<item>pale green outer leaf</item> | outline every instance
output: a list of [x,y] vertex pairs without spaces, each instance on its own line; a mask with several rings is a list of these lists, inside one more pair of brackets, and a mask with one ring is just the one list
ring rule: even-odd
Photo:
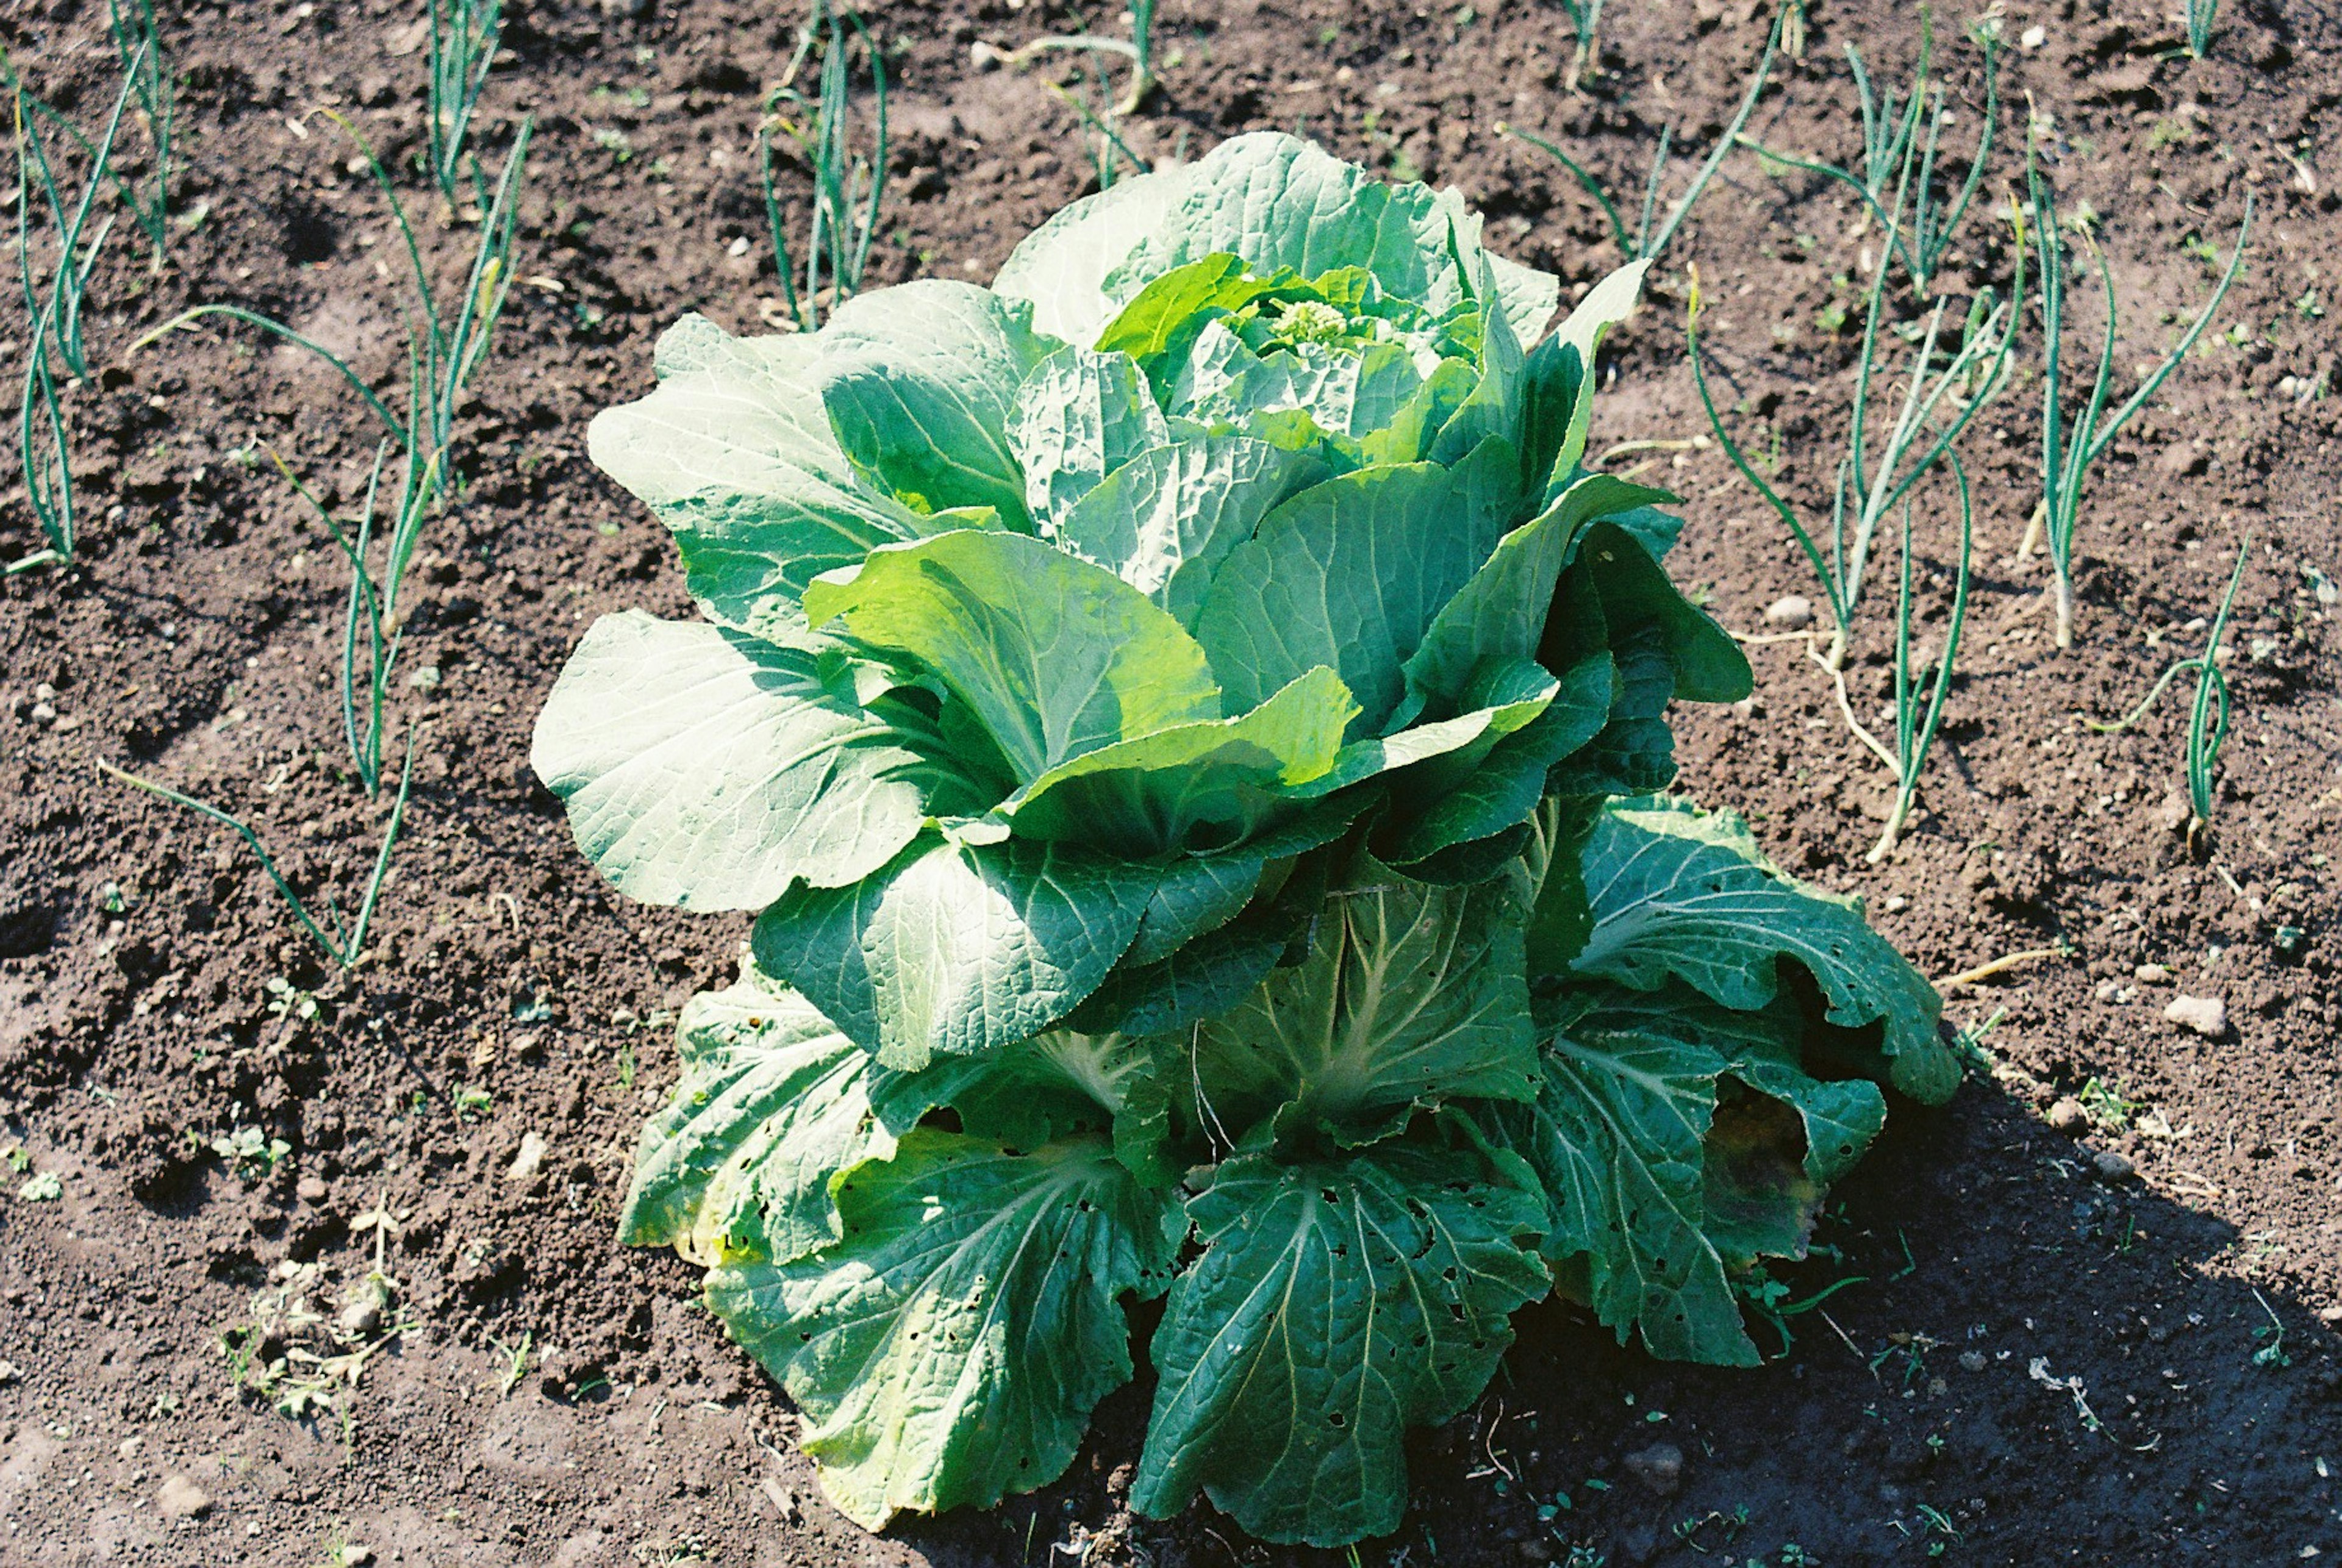
[[1254,538],[1232,551],[1215,579],[1196,624],[1196,634],[1233,708],[1248,709],[1293,679],[1319,664],[1336,669],[1362,707],[1353,734],[1378,734],[1405,695],[1403,670],[1441,607],[1472,576],[1506,531],[1496,470],[1511,466],[1510,449],[1492,442],[1462,465],[1405,464],[1356,471],[1304,491],[1269,514]]
[[1561,571],[1583,526],[1593,519],[1668,496],[1665,493],[1595,474],[1574,484],[1535,518],[1506,534],[1475,575],[1437,612],[1416,651],[1407,660],[1404,671],[1411,689],[1457,699],[1486,658],[1530,658],[1538,649]]
[[1866,924],[1859,901],[1803,885],[1768,864],[1738,817],[1727,813],[1707,814],[1680,799],[1650,797],[1614,802],[1595,826],[1583,853],[1586,884],[1596,919],[1592,934],[1571,964],[1574,972],[1652,991],[1674,975],[1727,1007],[1751,1011],[1767,1005],[1779,991],[1778,960],[1790,959],[1807,970],[1823,992],[1830,1022],[1850,1028],[1883,1025],[1882,1047],[1894,1086],[1917,1098],[1938,1104],[1956,1090],[1961,1069],[1936,1030],[1942,1002],[1931,985]]
[[1330,894],[1305,962],[1278,970],[1232,1012],[1202,1024],[1197,1049],[1203,1093],[1230,1128],[1275,1113],[1281,1129],[1352,1124],[1378,1112],[1459,1096],[1526,1100],[1536,1092],[1537,1054],[1526,987],[1518,887],[1506,879],[1467,887],[1436,886],[1408,881],[1366,862],[1359,872],[1365,884]]
[[1067,846],[1011,839],[969,845],[929,833],[883,870],[847,888],[796,888],[766,911],[754,927],[753,944],[758,965],[796,987],[850,1037],[876,1053],[886,1065],[916,1072],[936,1054],[975,1054],[1022,1041],[1056,1023],[1093,992],[1132,943],[1152,889],[1146,866]]
[[1166,444],[1171,433],[1137,365],[1130,357],[1067,345],[1043,359],[1018,388],[1009,412],[1007,432],[1012,451],[1023,471],[1026,507],[1043,534],[1053,535],[1068,511],[1106,476],[1142,452]]
[[1099,1136],[1011,1154],[991,1142],[922,1128],[906,1135],[891,1162],[865,1164],[842,1176],[836,1190],[845,1237],[824,1253],[782,1265],[746,1257],[710,1272],[707,1304],[787,1389],[804,1416],[801,1447],[817,1463],[825,1491],[846,1515],[875,1531],[898,1512],[988,1506],[1055,1480],[1072,1460],[1095,1404],[1132,1375],[1123,1293],[1151,1297],[1166,1288],[1185,1225],[1174,1204],[1142,1189]]
[[886,726],[829,692],[818,678],[816,654],[696,622],[666,622],[630,610],[598,619],[573,654],[535,725],[531,763],[547,787],[565,801],[579,846],[614,884],[632,897],[704,912],[763,908],[797,879],[827,888],[853,882],[886,864],[916,834],[926,812],[918,779],[927,765]]
[[819,335],[826,351],[818,367],[821,397],[840,446],[863,479],[924,513],[966,506],[990,506],[1015,527],[1026,523],[1025,482],[1006,430],[1016,388],[1057,343],[1030,328],[1027,310],[975,285],[929,278],[859,295],[841,304]]
[[[1185,724],[1082,753],[1051,769],[1000,808],[1025,836],[1094,844],[1129,854],[1219,848],[1254,834],[1289,797],[1287,791],[1325,775],[1334,764],[1356,705],[1335,672],[1323,667],[1305,673],[1252,711],[1236,718]],[[1213,842],[1191,842],[1207,831]]]
[[1551,337],[1535,346],[1525,367],[1523,455],[1530,470],[1523,475],[1533,490],[1541,487],[1548,502],[1575,480],[1588,436],[1593,401],[1591,375],[1601,341],[1634,310],[1649,262],[1636,261],[1612,273],[1592,287]]
[[1119,311],[1121,300],[1106,293],[1105,280],[1180,200],[1194,176],[1194,165],[1119,180],[1109,188],[1080,199],[1057,213],[1017,245],[996,278],[992,288],[1005,297],[1031,303],[1035,328],[1069,343],[1093,347],[1102,328]]
[[1222,715],[1221,698],[1202,649],[1166,613],[1109,572],[1023,534],[969,530],[874,551],[860,567],[826,577],[808,590],[806,609],[817,625],[836,619],[859,641],[907,654],[945,681],[982,720],[1020,783],[1031,784],[1067,759],[1126,738]]
[[683,1074],[669,1106],[644,1126],[619,1234],[629,1244],[669,1244],[704,1266],[743,1253],[782,1263],[829,1245],[840,1233],[828,1181],[838,1171],[894,1152],[896,1132],[915,1122],[928,1102],[895,1095],[883,1120],[870,1104],[874,1082],[901,1084],[799,995],[760,976],[750,964],[733,987],[695,995],[683,1010],[677,1031]]
[[1543,1228],[1537,1203],[1525,1194],[1485,1183],[1470,1153],[1383,1146],[1342,1162],[1286,1166],[1257,1155],[1227,1161],[1189,1207],[1206,1249],[1176,1283],[1151,1351],[1161,1377],[1131,1501],[1136,1511],[1162,1519],[1181,1511],[1199,1488],[1246,1531],[1264,1540],[1334,1546],[1395,1530],[1406,1506],[1405,1430],[1453,1418],[1477,1398],[1513,1337],[1507,1314],[1547,1288],[1546,1271],[1521,1240]]
[[676,534],[690,590],[713,619],[756,633],[804,624],[796,601],[815,574],[861,558],[873,545],[925,533],[918,516],[895,500],[863,489],[836,444],[815,383],[826,340],[798,335],[736,339],[702,316],[686,315],[661,337],[656,358],[661,385],[646,398],[598,413],[588,428],[588,450],[595,463],[656,512]]
[[1062,547],[1110,570],[1167,611],[1191,632],[1214,574],[1228,553],[1254,534],[1264,516],[1323,468],[1303,455],[1246,435],[1201,433],[1140,454],[1112,473],[1055,524],[1054,537]]

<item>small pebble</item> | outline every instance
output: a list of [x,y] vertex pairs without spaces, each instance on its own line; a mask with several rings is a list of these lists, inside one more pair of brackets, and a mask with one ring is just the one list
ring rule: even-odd
[[2109,1180],[2118,1180],[2131,1175],[2135,1169],[2133,1162],[2118,1152],[2107,1150],[2097,1152],[2093,1159],[2098,1175]]
[[2175,998],[2164,1010],[2165,1019],[2207,1038],[2219,1038],[2227,1032],[2227,1018],[2224,999],[2217,997],[2196,997],[2183,994]]
[[505,1179],[511,1183],[523,1183],[535,1180],[541,1169],[547,1149],[546,1142],[535,1131],[524,1134],[518,1151],[506,1171]]
[[971,68],[978,72],[988,72],[998,68],[1007,57],[998,47],[980,38],[968,45],[968,59]]
[[177,1519],[201,1517],[212,1508],[212,1499],[185,1474],[167,1478],[157,1492],[155,1502],[157,1509],[167,1517]]
[[56,712],[53,705],[46,702],[38,702],[31,709],[28,715],[32,723],[37,725],[44,725],[53,723],[56,717]]
[[2159,984],[2170,983],[2173,977],[2172,971],[2165,964],[2154,963],[2143,963],[2134,968],[2134,978],[2143,983]]
[[304,1202],[314,1203],[323,1201],[328,1194],[327,1184],[315,1175],[305,1175],[296,1183],[295,1191],[296,1196]]
[[2047,1114],[2047,1121],[2051,1127],[2061,1132],[2076,1133],[2087,1127],[2087,1113],[2077,1099],[2070,1097],[2061,1097],[2051,1105]]
[[1777,599],[1764,613],[1764,618],[1767,624],[1793,629],[1804,627],[1814,620],[1814,608],[1810,599],[1802,594],[1789,594]]
[[1966,1371],[1973,1373],[1983,1372],[1988,1363],[1986,1356],[1982,1352],[1971,1350],[1964,1353],[1958,1358],[1959,1364]]
[[34,695],[36,702],[43,703],[52,703],[58,694],[55,688],[47,682],[37,684],[34,691]]
[[1626,1472],[1656,1495],[1670,1496],[1679,1488],[1684,1464],[1684,1454],[1676,1444],[1661,1443],[1625,1455],[1622,1463]]

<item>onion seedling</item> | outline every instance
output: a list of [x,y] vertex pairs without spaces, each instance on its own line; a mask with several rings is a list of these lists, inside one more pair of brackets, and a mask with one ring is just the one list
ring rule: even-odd
[[1941,654],[1937,660],[1931,684],[1923,685],[1924,676],[1914,670],[1912,648],[1914,554],[1912,544],[1911,502],[1907,498],[1902,506],[1895,664],[1895,744],[1892,755],[1877,747],[1897,782],[1897,795],[1879,839],[1867,857],[1868,864],[1877,865],[1893,847],[1915,804],[1921,770],[1940,726],[1952,681],[1971,581],[1973,516],[1968,482],[1956,452],[1946,453],[1957,485],[1960,522],[1960,542],[1949,615]]
[[1653,228],[1666,171],[1670,160],[1676,126],[1663,127],[1646,184],[1638,220],[1631,232],[1599,180],[1550,139],[1499,122],[1497,133],[1514,135],[1556,158],[1600,208],[1611,230],[1614,241],[1626,262],[1654,260],[1662,254],[1714,179],[1740,136],[1766,85],[1783,25],[1777,15],[1736,115],[1656,232]]
[[2169,353],[2111,415],[2103,415],[2114,371],[2118,324],[2113,277],[2104,255],[2084,232],[2082,241],[2097,265],[2106,304],[2105,331],[2095,377],[2087,403],[2069,428],[2061,407],[2066,327],[2066,271],[2055,196],[2028,145],[2027,174],[2031,218],[2042,254],[2040,302],[2043,344],[2042,473],[2044,491],[2034,522],[2047,541],[2054,579],[2057,647],[2072,647],[2075,610],[2073,549],[2088,472],[2127,423],[2140,411],[2200,338],[2240,271],[2256,207],[2248,190],[2236,246],[2210,298]]
[[416,730],[408,730],[405,764],[390,817],[354,919],[345,924],[329,894],[325,905],[325,924],[322,925],[289,883],[253,827],[221,808],[99,760],[95,765],[108,776],[192,811],[234,831],[251,850],[272,884],[301,925],[337,965],[345,969],[355,967],[365,954],[365,937],[387,874],[392,853],[400,833],[410,790]]
[[[503,24],[503,0],[430,0],[426,105],[427,161],[431,174],[450,205],[460,205],[464,195],[460,176],[472,119],[499,44]],[[474,180],[480,180],[476,156],[473,161]]]
[[[776,269],[787,310],[802,332],[817,330],[826,312],[858,293],[879,216],[887,150],[887,82],[881,52],[856,15],[840,15],[823,0],[816,0],[811,15],[799,31],[796,49],[778,85],[768,95],[757,135],[761,187]],[[789,227],[776,186],[776,135],[786,137],[812,175],[813,195],[806,218],[801,284],[788,236]],[[849,28],[862,43],[873,85],[874,109],[870,150],[866,157],[856,151],[850,95]],[[796,75],[818,49],[821,57],[816,95],[810,99],[794,85]]]
[[1838,463],[1826,542],[1757,471],[1724,425],[1709,390],[1696,335],[1700,301],[1696,279],[1686,328],[1696,389],[1726,455],[1788,527],[1817,576],[1835,623],[1826,665],[1834,673],[1842,670],[1854,614],[1877,531],[1930,469],[1946,457],[1959,435],[2006,381],[2025,288],[2025,254],[2020,235],[2009,300],[1998,302],[1988,288],[1972,299],[1957,346],[1937,369],[1937,345],[1949,300],[1938,297],[1929,314],[1902,403],[1877,451],[1870,449],[1870,411],[1887,273],[1884,258],[1870,278],[1846,452]]
[[2229,707],[2227,681],[2218,663],[2221,644],[2242,580],[2251,543],[2248,534],[2241,544],[2226,593],[2211,623],[2202,654],[2175,661],[2163,671],[2140,704],[2125,717],[2109,723],[2085,719],[2085,725],[2100,734],[2118,734],[2137,724],[2176,676],[2191,673],[2197,676],[2186,740],[2185,768],[2192,811],[2187,832],[2191,851],[2200,854],[2208,850],[2210,824],[2215,804],[2216,768],[2228,727]]
[[372,148],[347,122],[328,113],[358,145],[402,235],[412,273],[416,310],[407,317],[408,372],[405,411],[397,414],[343,357],[277,320],[241,306],[221,304],[196,305],[154,328],[131,345],[131,353],[207,317],[222,317],[255,326],[314,355],[335,370],[357,394],[406,454],[410,464],[437,468],[440,500],[453,485],[454,465],[449,457],[456,404],[485,359],[512,281],[510,258],[533,121],[523,121],[499,176],[461,296],[444,305],[436,297],[412,225],[386,170]]
[[2185,16],[2188,55],[2192,57],[2202,60],[2207,54],[2217,8],[2217,0],[2187,0]]
[[1597,32],[1605,0],[1563,0],[1564,7],[1569,15],[1575,31],[1575,47],[1565,82],[1565,90],[1576,93],[1589,64],[1594,64],[1597,46]]
[[128,86],[145,125],[154,162],[150,195],[140,195],[137,186],[116,176],[116,185],[152,246],[154,269],[159,271],[167,259],[169,244],[168,203],[172,177],[175,92],[168,58],[162,43],[152,0],[109,0],[109,30]]
[[[1876,88],[1857,46],[1848,43],[1846,52],[1857,87],[1863,133],[1863,158],[1859,175],[1836,165],[1787,154],[1743,138],[1765,161],[1821,175],[1851,188],[1891,238],[1891,247],[1902,261],[1920,298],[1929,297],[1933,280],[1979,185],[1990,154],[1997,118],[1997,65],[2001,35],[1996,19],[1978,24],[1969,34],[1984,55],[1985,105],[1981,130],[1962,185],[1947,204],[1937,195],[1937,161],[1943,129],[1953,120],[1940,85],[1929,101],[1933,29],[1923,11],[1919,55],[1907,98],[1899,105],[1892,89],[1882,94]],[[1907,219],[1897,224],[1891,215],[1907,210]]]
[[[80,379],[90,374],[82,332],[82,310],[95,264],[115,221],[110,215],[90,226],[100,188],[110,177],[119,183],[113,151],[133,92],[133,78],[125,78],[99,140],[94,144],[57,111],[28,92],[13,72],[19,195],[17,202],[21,276],[28,314],[37,326],[45,315],[47,332],[37,335],[35,345],[53,347],[69,379]],[[48,209],[57,239],[58,257],[46,286],[47,305],[42,305],[35,282],[29,240],[29,196],[35,180]],[[80,146],[89,165],[77,195],[69,199],[38,125],[44,118]]]
[[[452,455],[455,405],[486,356],[511,282],[510,255],[532,124],[525,120],[505,161],[460,299],[437,301],[414,232],[383,164],[355,129],[339,121],[362,150],[402,235],[412,270],[417,307],[408,319],[408,375],[403,411],[395,412],[342,357],[274,318],[232,305],[196,305],[148,333],[132,349],[205,317],[220,316],[255,325],[317,356],[338,372],[385,427],[354,539],[296,480],[294,487],[321,516],[353,568],[353,584],[345,621],[342,684],[345,728],[358,775],[369,796],[382,793],[382,708],[399,644],[401,586],[416,554],[426,513],[443,510],[456,484]],[[367,564],[385,467],[394,444],[398,450],[397,499],[391,511],[384,567],[377,577]],[[358,673],[360,638],[366,647],[363,699]]]

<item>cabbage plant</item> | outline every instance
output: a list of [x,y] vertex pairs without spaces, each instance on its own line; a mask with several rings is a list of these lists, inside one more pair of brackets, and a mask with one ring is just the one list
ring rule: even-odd
[[1021,244],[990,287],[931,280],[857,295],[816,333],[744,340],[688,316],[660,341],[656,391],[594,422],[593,456],[673,530],[699,620],[606,615],[588,631],[538,721],[534,758],[588,855],[626,894],[699,911],[756,911],[739,983],[686,1007],[676,1099],[644,1132],[622,1233],[705,1265],[706,1303],[791,1393],[829,1495],[858,1523],[1003,1499],[1062,1474],[1099,1399],[1135,1375],[1129,1303],[1166,1297],[1148,1345],[1156,1391],[1132,1503],[1166,1517],[1200,1493],[1261,1538],[1333,1544],[1394,1529],[1405,1506],[1404,1431],[1458,1414],[1493,1375],[1516,1309],[1559,1290],[1660,1355],[1753,1363],[1735,1289],[1760,1257],[1799,1254],[1822,1191],[1880,1127],[1883,1084],[1934,1099],[1953,1086],[1932,990],[1841,901],[1769,867],[1741,824],[1672,798],[1671,700],[1733,701],[1750,686],[1736,644],[1669,581],[1670,496],[1585,466],[1597,345],[1635,305],[1641,265],[1606,278],[1556,324],[1558,281],[1491,254],[1457,194],[1382,183],[1293,137],[1260,134],[1075,203]]

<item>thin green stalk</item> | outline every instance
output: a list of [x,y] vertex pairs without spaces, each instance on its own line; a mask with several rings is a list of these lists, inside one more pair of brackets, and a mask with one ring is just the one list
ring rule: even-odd
[[2192,812],[2188,830],[2191,848],[2206,849],[2214,806],[2217,759],[2228,729],[2229,704],[2226,679],[2217,657],[2245,572],[2251,542],[2248,533],[2241,543],[2228,584],[2210,625],[2202,654],[2172,662],[2162,671],[2143,700],[2123,718],[2109,722],[2084,719],[2086,726],[2099,734],[2118,734],[2134,726],[2153,707],[2174,679],[2183,674],[2196,674],[2197,682],[2190,710],[2184,764]]
[[2237,240],[2215,291],[2177,345],[2111,416],[2106,414],[2117,342],[2118,316],[2111,271],[2102,252],[2084,235],[2099,273],[2107,312],[2096,374],[2085,406],[2068,429],[2063,409],[2066,279],[2062,241],[2054,194],[2040,174],[2033,147],[2028,144],[2027,173],[2032,220],[2042,252],[2041,309],[2043,335],[2042,520],[2053,572],[2057,648],[2071,648],[2076,611],[2072,554],[2089,471],[2124,427],[2145,405],[2200,338],[2239,273],[2251,230],[2256,202],[2248,190]]
[[1597,34],[1605,0],[1563,0],[1576,33],[1572,58],[1565,80],[1565,91],[1576,93],[1589,64],[1594,62],[1598,46]]
[[2193,58],[2203,59],[2208,51],[2217,8],[2217,0],[2186,0],[2186,23],[2188,53]]
[[[503,0],[430,0],[426,102],[426,161],[432,175],[450,206],[460,205],[465,196],[461,177],[471,123],[500,42],[503,24]],[[479,170],[475,157],[472,167],[476,180]]]
[[[85,245],[83,237],[102,185],[113,177],[113,150],[132,95],[133,82],[125,78],[99,143],[93,145],[55,110],[25,91],[20,80],[15,82],[15,128],[20,188],[25,185],[27,163],[35,171],[56,231],[59,255],[48,286],[50,330],[45,342],[55,348],[70,379],[85,378],[89,373],[82,331],[82,309],[95,265],[115,220],[105,216]],[[42,117],[65,129],[84,150],[91,164],[77,197],[68,202],[35,120]],[[29,316],[39,317],[28,238],[27,202],[19,195],[20,267]]]
[[[1857,48],[1849,44],[1846,51],[1856,85],[1863,145],[1862,174],[1775,149],[1745,136],[1742,141],[1766,161],[1838,182],[1853,193],[1890,235],[1888,248],[1901,261],[1919,297],[1929,297],[1935,278],[1981,183],[1994,141],[1998,115],[1998,31],[1984,26],[1970,31],[1984,56],[1986,102],[1977,142],[1958,192],[1947,202],[1937,197],[1937,165],[1943,129],[1952,117],[1943,88],[1936,86],[1929,108],[1932,34],[1923,20],[1922,43],[1909,96],[1899,104],[1894,93],[1878,94]],[[1908,217],[1895,221],[1905,206],[1907,189]],[[1887,190],[1891,179],[1897,186],[1890,202]],[[1919,138],[1924,108],[1926,136]]]
[[105,775],[185,808],[234,831],[245,843],[299,924],[339,967],[354,968],[365,955],[365,943],[401,829],[410,790],[417,726],[409,727],[400,785],[378,853],[353,923],[345,926],[329,898],[325,916],[334,928],[330,935],[284,876],[258,834],[246,824],[221,808],[100,761],[95,764]]
[[1837,466],[1827,535],[1808,525],[1755,467],[1723,423],[1707,386],[1696,334],[1700,301],[1696,278],[1686,335],[1696,388],[1719,444],[1734,465],[1784,522],[1811,566],[1832,614],[1832,637],[1824,667],[1835,672],[1842,669],[1877,530],[1928,473],[1951,454],[1956,441],[2006,383],[2026,288],[2026,253],[2020,235],[2008,301],[1995,301],[1989,289],[1972,301],[1958,345],[1940,370],[1934,367],[1947,301],[1937,301],[1913,361],[1904,398],[1874,455],[1869,424],[1886,275],[1884,265],[1873,272],[1845,451]]
[[1957,452],[1947,456],[1957,486],[1960,518],[1960,541],[1952,601],[1943,651],[1937,664],[1933,684],[1922,698],[1912,674],[1913,560],[1910,499],[1903,501],[1896,652],[1896,714],[1897,797],[1879,840],[1867,857],[1868,864],[1878,864],[1894,846],[1916,801],[1921,772],[1937,736],[1946,709],[1967,612],[1973,556],[1973,514],[1969,486]]
[[[826,311],[858,292],[878,223],[887,147],[887,82],[881,53],[856,15],[842,17],[823,0],[817,0],[812,15],[799,31],[797,46],[778,85],[768,93],[757,131],[760,182],[776,271],[787,309],[801,331],[816,330]],[[776,134],[787,137],[811,173],[814,189],[806,221],[802,272],[789,241],[789,225],[776,189]],[[873,147],[866,160],[854,151],[848,27],[862,45],[873,83]],[[817,52],[820,55],[819,80],[811,100],[794,86],[796,75]],[[796,110],[797,118],[785,117],[783,109]]]
[[127,184],[120,185],[125,199],[152,245],[154,269],[159,271],[166,264],[170,239],[168,212],[175,146],[175,85],[150,0],[109,0],[109,28],[126,82],[134,91],[147,134],[154,162],[151,196],[142,195]]
[[1612,200],[1593,175],[1549,139],[1499,122],[1498,133],[1515,135],[1555,157],[1599,206],[1625,260],[1655,260],[1666,250],[1734,149],[1769,79],[1770,67],[1779,41],[1785,6],[1772,23],[1757,65],[1736,115],[1655,234],[1652,227],[1673,147],[1675,126],[1664,127],[1647,175],[1638,221],[1631,234]]
[[403,441],[406,433],[401,423],[355,371],[342,358],[284,324],[244,307],[225,305],[205,305],[189,308],[150,330],[128,345],[125,355],[136,353],[165,336],[211,316],[224,317],[258,327],[311,353],[336,371],[387,429]]

